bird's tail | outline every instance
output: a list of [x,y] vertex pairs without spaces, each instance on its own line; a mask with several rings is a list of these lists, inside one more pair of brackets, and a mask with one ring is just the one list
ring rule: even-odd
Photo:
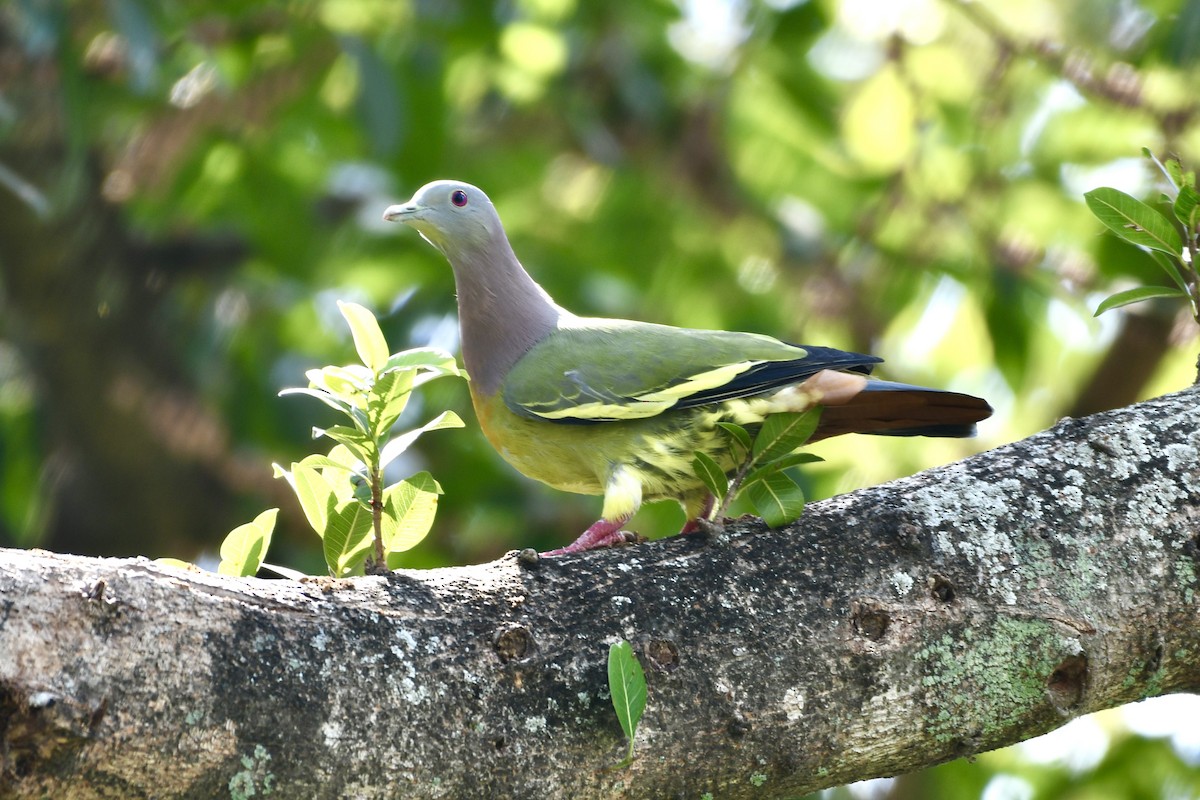
[[847,433],[859,433],[896,436],[968,437],[976,434],[976,423],[990,416],[993,410],[986,401],[971,395],[867,378],[861,391],[836,403],[826,401],[813,441]]

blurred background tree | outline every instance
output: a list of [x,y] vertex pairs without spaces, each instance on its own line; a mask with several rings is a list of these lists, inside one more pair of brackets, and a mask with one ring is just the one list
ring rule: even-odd
[[[452,276],[438,253],[379,215],[428,180],[452,176],[481,185],[494,199],[525,264],[561,303],[579,312],[756,332],[884,355],[888,377],[986,395],[998,410],[976,441],[834,440],[814,448],[828,460],[804,475],[811,496],[820,498],[945,462],[1041,430],[1060,416],[1088,414],[1188,385],[1194,377],[1196,334],[1177,304],[1143,305],[1092,320],[1099,299],[1127,284],[1163,282],[1148,256],[1104,233],[1082,203],[1082,193],[1104,183],[1154,201],[1158,189],[1141,147],[1199,163],[1200,0],[709,0],[585,3],[569,0],[295,0],[283,3],[14,0],[0,8],[0,543],[84,553],[212,558],[224,532],[272,504],[283,508],[271,560],[320,573],[320,552],[287,488],[269,470],[311,451],[310,425],[331,422],[302,399],[275,397],[312,367],[354,358],[334,301],[354,299],[377,310],[394,350],[426,344],[456,349]],[[483,561],[514,547],[562,545],[595,518],[598,501],[555,493],[514,474],[470,428],[426,439],[400,471],[429,467],[447,491],[433,535],[407,556],[412,567]],[[1040,766],[994,788],[1005,754],[846,792],[917,797],[952,786],[1001,798],[1196,796],[1200,743],[1145,742],[1107,726],[1108,755],[1085,769]],[[472,420],[465,385],[433,383],[402,424],[450,407]],[[631,527],[662,536],[683,521],[677,508],[647,507]]]

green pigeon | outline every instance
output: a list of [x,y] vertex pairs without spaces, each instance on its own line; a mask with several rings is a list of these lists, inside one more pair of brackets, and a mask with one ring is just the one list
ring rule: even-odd
[[847,433],[965,437],[975,435],[975,423],[992,414],[986,401],[969,395],[877,380],[868,376],[880,357],[783,342],[761,334],[692,329],[629,320],[580,317],[561,307],[532,279],[516,257],[492,202],[480,188],[459,181],[439,180],[421,187],[409,202],[388,207],[383,218],[412,226],[450,261],[456,284],[463,360],[470,379],[472,401],[483,432],[502,457],[523,474],[563,491],[603,495],[602,516],[571,544],[547,555],[576,552],[624,541],[622,527],[645,501],[671,498],[683,505],[689,521],[682,532],[695,531],[712,509],[713,496],[692,469],[696,452],[704,452],[730,473],[736,468],[723,421],[743,426],[753,435],[768,415],[823,407],[814,440]]

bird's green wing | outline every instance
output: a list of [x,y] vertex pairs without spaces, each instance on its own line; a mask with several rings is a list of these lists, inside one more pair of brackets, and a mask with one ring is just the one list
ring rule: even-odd
[[652,417],[670,408],[683,408],[751,395],[800,380],[824,369],[850,369],[867,373],[878,358],[823,348],[800,347],[758,334],[688,329],[630,321],[574,318],[537,344],[516,363],[503,382],[503,399],[510,410],[522,416],[562,423],[596,423]]

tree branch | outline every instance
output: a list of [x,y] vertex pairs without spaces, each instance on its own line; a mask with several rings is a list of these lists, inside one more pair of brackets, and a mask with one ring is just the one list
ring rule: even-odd
[[[902,772],[1029,738],[1085,713],[1164,692],[1200,689],[1200,523],[1200,392],[1192,390],[1082,420],[1065,420],[1048,431],[950,466],[811,505],[798,523],[772,534],[753,521],[734,524],[727,546],[692,536],[528,564],[511,555],[491,564],[342,580],[270,581],[188,573],[142,560],[100,560],[36,552],[0,552],[0,795],[18,797],[249,797],[252,793],[304,798],[459,797],[787,797],[858,779]],[[618,771],[623,737],[607,697],[605,663],[609,642],[631,640],[649,678],[649,699],[632,766]]]

